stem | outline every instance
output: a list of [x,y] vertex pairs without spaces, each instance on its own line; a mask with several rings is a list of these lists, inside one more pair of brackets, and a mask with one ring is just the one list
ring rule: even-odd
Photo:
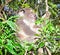
[[46,11],[48,11],[48,0],[45,0],[46,4]]
[[46,52],[47,50],[48,55],[52,55],[51,54],[50,50],[46,47],[45,46]]
[[24,55],[28,54],[27,53],[27,49],[25,53]]
[[7,20],[7,17],[4,11],[2,11],[4,16],[5,20]]
[[7,55],[7,50],[5,48],[5,55]]

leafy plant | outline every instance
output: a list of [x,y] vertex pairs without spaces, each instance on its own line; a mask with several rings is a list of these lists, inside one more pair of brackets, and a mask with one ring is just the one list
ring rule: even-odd
[[[29,7],[30,9],[30,7],[34,9],[36,11],[37,15],[37,16],[39,19],[35,22],[37,25],[42,25],[39,27],[42,27],[38,30],[40,33],[41,34],[37,34],[35,35],[40,36],[39,40],[35,43],[29,43],[25,42],[21,43],[14,34],[16,30],[16,26],[15,22],[16,18],[19,18],[16,16],[12,16],[8,18],[6,17],[8,19],[3,18],[5,17],[1,18],[0,17],[1,22],[0,23],[0,55],[9,55],[7,54],[12,55],[24,55],[26,53],[28,55],[29,55],[29,52],[32,51],[33,51],[34,54],[37,55],[37,52],[38,48],[44,48],[42,47],[47,46],[51,51],[52,52],[57,52],[55,53],[59,52],[60,46],[60,39],[59,41],[55,41],[58,40],[55,38],[58,38],[59,40],[60,36],[60,27],[59,29],[56,25],[55,27],[53,23],[49,18],[49,20],[45,20],[45,18],[40,18],[38,17],[42,17],[44,15],[46,6],[45,5],[45,0],[10,0],[12,1],[6,4],[5,3],[6,0],[0,0],[0,4],[4,5],[3,8],[5,5],[9,5],[9,7],[11,7],[14,11],[19,9],[22,8]],[[52,0],[50,0],[48,1],[49,9],[50,13],[51,11],[51,17],[49,17],[55,19],[58,15],[57,14],[58,10],[57,12],[57,8],[56,4],[52,3]],[[58,19],[56,19],[54,23],[56,23],[56,20]],[[7,14],[3,14],[4,16]],[[9,0],[6,2],[11,1]],[[46,23],[46,25],[43,24]],[[2,13],[1,10],[0,12]],[[58,20],[59,22],[59,19]]]
[[22,47],[22,46],[17,38],[14,34],[14,33],[16,30],[16,24],[14,22],[7,20],[5,21],[0,22],[0,34],[1,32],[0,37],[0,54],[2,55],[3,54],[8,55],[6,54],[18,55],[16,54],[21,55],[19,54],[23,55],[25,52],[24,47]]
[[[55,50],[58,50],[60,48],[59,46],[60,46],[59,44],[60,44],[59,42],[57,42],[55,38],[58,38],[58,36],[59,36],[60,39],[60,36],[59,35],[56,35],[58,32],[56,32],[57,30],[60,31],[59,28],[56,28],[53,24],[51,20],[48,20],[48,23],[46,19],[45,23],[43,23],[44,21],[41,22],[42,18],[40,19],[40,23],[38,19],[36,23],[41,25],[41,24],[43,25],[44,24],[46,23],[46,25],[39,29],[40,34],[37,35],[40,35],[41,38],[39,39],[39,41],[38,41],[40,44],[39,44],[39,47],[41,45],[41,47],[47,46],[51,50],[51,52],[59,52]],[[43,24],[42,24],[43,23]],[[58,47],[59,47],[59,48]]]

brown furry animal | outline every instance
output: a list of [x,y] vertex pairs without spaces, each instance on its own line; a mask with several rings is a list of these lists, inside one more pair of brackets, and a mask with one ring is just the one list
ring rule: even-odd
[[17,37],[18,35],[21,40],[26,40],[30,42],[34,42],[33,39],[34,41],[36,37],[35,34],[38,33],[38,29],[36,25],[35,26],[35,22],[36,18],[37,20],[36,15],[31,8],[25,8],[20,12],[18,12],[18,14],[20,17],[20,18],[16,20],[16,24],[17,24],[20,30],[19,32],[18,30]]

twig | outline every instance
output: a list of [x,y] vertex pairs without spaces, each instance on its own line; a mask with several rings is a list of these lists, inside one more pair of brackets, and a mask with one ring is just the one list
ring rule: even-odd
[[27,50],[26,50],[24,55],[27,55]]
[[52,55],[51,54],[50,50],[46,47],[45,46],[46,52],[47,50],[48,55]]

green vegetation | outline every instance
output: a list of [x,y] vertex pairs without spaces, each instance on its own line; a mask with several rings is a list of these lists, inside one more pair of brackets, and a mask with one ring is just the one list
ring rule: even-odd
[[[54,54],[59,55],[60,53],[59,49],[60,51],[60,18],[58,14],[59,10],[58,12],[57,4],[53,2],[55,2],[56,1],[49,0],[48,3],[49,7],[49,11],[51,14],[50,18],[49,19],[43,18],[42,17],[44,13],[45,15],[46,11],[45,12],[46,9],[45,0],[38,0],[40,1],[36,0],[14,0],[16,1],[13,0],[9,1],[11,0],[5,1],[7,0],[0,0],[0,5],[1,3],[0,8],[2,5],[2,9],[0,9],[0,15],[1,13],[0,18],[0,55],[26,55],[24,54],[29,55],[31,55],[30,51],[31,52],[32,50],[34,54],[37,55],[37,52],[39,48],[44,48],[45,45],[49,50],[50,50],[53,55],[56,55]],[[35,25],[42,25],[42,27],[38,30],[40,34],[36,34],[36,36],[41,37],[35,42],[37,43],[29,43],[27,42],[21,43],[19,39],[18,41],[18,38],[15,36],[16,26],[15,22],[18,17],[19,16],[14,15],[16,14],[13,15],[13,13],[22,8],[26,8],[24,7],[28,7],[33,9],[37,15],[38,18],[35,23],[37,24]],[[3,8],[5,5],[8,5],[9,9],[10,8],[14,10],[10,13],[12,14],[8,14],[11,16],[7,16],[9,15],[3,10]],[[59,0],[58,1],[60,2]],[[6,3],[7,1],[7,4]]]

